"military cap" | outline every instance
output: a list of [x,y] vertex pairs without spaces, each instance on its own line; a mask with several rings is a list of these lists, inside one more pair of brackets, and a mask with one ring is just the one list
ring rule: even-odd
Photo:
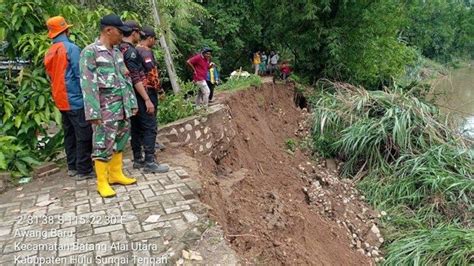
[[123,22],[120,18],[120,17],[115,14],[110,14],[101,18],[100,23],[103,26],[112,26],[117,28],[121,31],[123,32],[127,32],[131,31],[131,28],[123,23]]
[[140,24],[136,21],[132,20],[129,20],[124,22],[124,25],[128,26],[131,30],[132,31],[137,31],[141,34],[143,34]]
[[149,26],[143,26],[142,28],[142,32],[143,32],[142,36],[149,37],[156,37],[156,34],[153,27]]

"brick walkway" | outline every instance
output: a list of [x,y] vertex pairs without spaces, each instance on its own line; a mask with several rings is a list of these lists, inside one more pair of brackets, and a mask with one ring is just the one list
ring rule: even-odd
[[156,265],[162,263],[174,263],[181,255],[181,250],[195,242],[208,227],[208,221],[206,217],[206,208],[196,199],[200,189],[198,179],[189,176],[184,169],[171,166],[170,172],[163,174],[143,174],[139,171],[131,169],[131,160],[125,160],[125,167],[130,176],[137,177],[138,181],[136,185],[126,186],[114,186],[118,197],[103,199],[96,193],[95,180],[81,181],[77,182],[61,174],[40,182],[36,181],[27,185],[20,191],[10,191],[0,196],[0,248],[1,252],[0,265],[52,263],[59,264],[97,264],[108,263],[126,265]]

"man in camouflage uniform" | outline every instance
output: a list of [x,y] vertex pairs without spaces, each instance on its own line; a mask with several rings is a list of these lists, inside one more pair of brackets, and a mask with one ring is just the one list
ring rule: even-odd
[[85,117],[93,126],[93,151],[92,156],[95,163],[95,169],[97,177],[97,190],[102,197],[110,197],[116,194],[109,184],[118,184],[127,185],[135,183],[137,179],[126,177],[122,171],[123,160],[122,153],[130,136],[129,119],[137,110],[137,103],[123,58],[119,49],[113,46],[120,44],[124,32],[131,30],[113,13],[102,18],[100,22],[100,38],[94,43],[89,45],[82,51],[80,61],[81,83],[84,97]]
[[[131,143],[133,151],[134,163],[133,168],[143,168],[143,172],[164,173],[169,170],[169,166],[157,163],[155,159],[155,145],[157,133],[156,113],[158,101],[156,91],[157,86],[149,82],[145,73],[146,72],[144,59],[134,46],[140,41],[141,35],[145,35],[137,21],[126,21],[124,24],[131,28],[133,31],[124,33],[124,37],[120,47],[123,54],[125,63],[129,71],[136,94],[138,105],[138,114],[131,119]],[[142,153],[142,145],[145,155],[144,160]],[[152,81],[156,83],[156,79]]]

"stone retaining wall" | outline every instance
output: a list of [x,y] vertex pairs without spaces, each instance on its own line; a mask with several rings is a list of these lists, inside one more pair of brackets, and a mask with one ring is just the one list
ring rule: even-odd
[[175,147],[189,147],[196,154],[208,155],[217,160],[225,154],[228,149],[232,139],[234,138],[237,132],[231,121],[232,117],[228,107],[220,104],[209,107],[209,111],[206,115],[198,116],[194,116],[176,121],[159,128],[159,133],[158,140],[168,145]]

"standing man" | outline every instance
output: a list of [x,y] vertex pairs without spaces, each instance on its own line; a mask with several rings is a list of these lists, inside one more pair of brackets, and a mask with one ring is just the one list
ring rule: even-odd
[[260,52],[261,51],[258,51],[254,53],[253,56],[252,62],[254,67],[254,74],[257,75],[259,74],[259,69],[261,61]]
[[219,84],[220,83],[219,74],[217,68],[217,66],[212,62],[211,61],[210,66],[209,71],[208,71],[206,79],[207,84],[210,89],[209,102],[212,102],[214,91],[215,86]]
[[123,32],[127,32],[131,29],[125,25],[117,15],[111,14],[100,19],[100,38],[85,48],[82,52],[80,61],[81,83],[84,97],[85,113],[86,120],[93,125],[93,156],[97,178],[97,190],[102,197],[109,197],[117,195],[109,184],[118,184],[127,185],[136,183],[136,179],[125,176],[122,171],[123,161],[123,152],[129,137],[129,118],[136,113],[138,107],[131,83],[128,77],[129,72],[125,66],[122,53],[115,46],[121,43]]
[[266,76],[267,62],[268,59],[266,54],[264,50],[261,55],[261,62],[259,68],[260,75],[264,76],[265,74]]
[[274,69],[271,63],[271,59],[275,54],[274,50],[273,52],[272,50],[268,56],[267,67],[268,74],[269,73],[271,76],[273,73]]
[[[131,119],[131,143],[133,151],[134,163],[133,168],[143,168],[143,172],[163,173],[168,172],[169,166],[162,164],[158,164],[155,159],[155,146],[157,131],[156,115],[158,102],[157,91],[159,87],[158,73],[154,59],[149,56],[154,56],[150,48],[154,45],[154,36],[146,43],[153,43],[145,53],[146,59],[134,46],[140,41],[141,35],[147,35],[141,29],[140,25],[134,21],[128,21],[124,24],[130,27],[133,31],[124,33],[123,41],[120,48],[124,56],[125,63],[130,72],[138,103],[138,114]],[[145,158],[143,158],[142,149],[142,145],[145,153]],[[148,78],[153,74],[155,75],[152,79]],[[147,33],[150,34],[149,28]]]
[[85,121],[84,110],[84,105],[82,91],[80,85],[79,60],[81,49],[69,40],[69,29],[72,25],[67,24],[64,18],[60,16],[56,16],[47,20],[48,33],[48,37],[52,39],[53,44],[46,53],[44,61],[46,71],[50,79],[53,99],[57,108],[59,109],[62,115],[62,121],[64,133],[64,139],[68,168],[68,176],[75,177],[76,181],[94,177],[91,157],[92,147],[92,127]]
[[208,106],[210,90],[206,82],[206,77],[209,70],[210,64],[210,59],[212,55],[212,49],[206,47],[199,53],[187,60],[187,64],[193,71],[193,81],[200,89],[196,98],[196,104],[198,108],[201,106],[207,107]]
[[271,69],[274,71],[277,70],[279,58],[278,52],[275,52],[270,58]]

